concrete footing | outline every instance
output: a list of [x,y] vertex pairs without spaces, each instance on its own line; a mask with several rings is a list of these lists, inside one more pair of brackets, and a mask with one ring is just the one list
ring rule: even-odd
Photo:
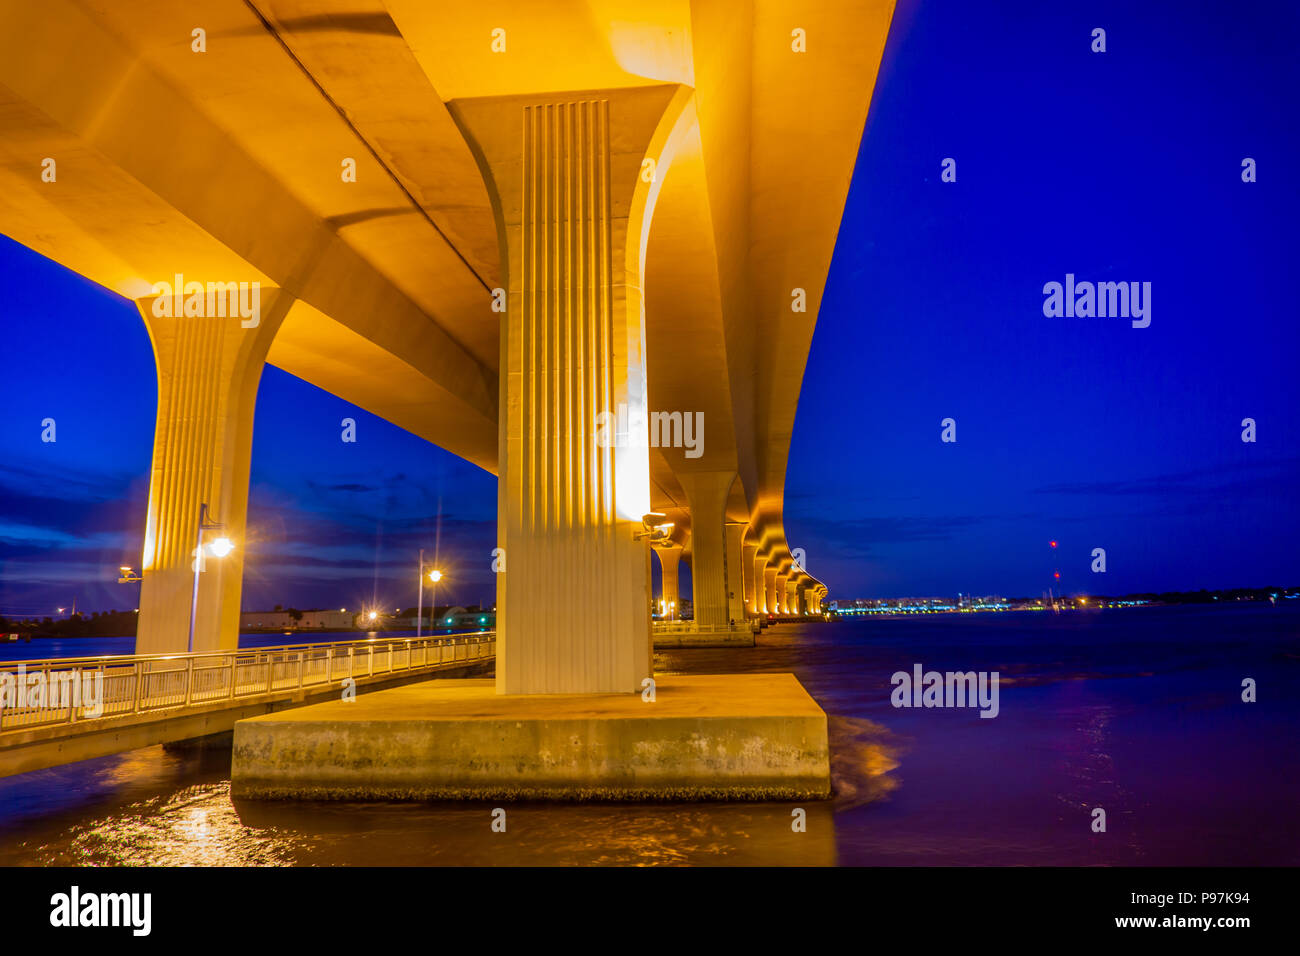
[[653,636],[654,647],[658,649],[691,648],[755,647],[755,630],[746,628],[730,630],[718,628],[695,631],[686,630],[674,631],[656,631]]
[[490,680],[437,680],[242,720],[235,725],[232,770],[232,796],[247,799],[420,800],[453,799],[649,800],[814,799],[830,796],[827,716],[791,674],[673,676],[658,679],[653,703],[636,694],[562,695],[497,695]]

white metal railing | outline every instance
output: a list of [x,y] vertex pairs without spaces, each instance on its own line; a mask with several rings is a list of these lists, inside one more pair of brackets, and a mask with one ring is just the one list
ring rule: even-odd
[[495,657],[495,631],[485,631],[440,638],[375,638],[325,644],[307,644],[171,655],[123,655],[0,662],[0,732],[124,715],[211,705],[215,702],[245,699],[384,674],[455,666]]
[[692,621],[685,621],[663,622],[655,621],[652,628],[654,634],[688,633],[693,634],[748,634],[753,632],[753,626],[748,622],[739,622],[735,624],[699,625]]

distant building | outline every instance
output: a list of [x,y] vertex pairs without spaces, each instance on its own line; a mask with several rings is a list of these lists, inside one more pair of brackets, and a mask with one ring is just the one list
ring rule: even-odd
[[[495,611],[474,606],[448,606],[436,608],[427,607],[423,609],[423,628],[461,628],[470,627],[488,629],[495,628]],[[416,608],[412,607],[404,610],[394,623],[415,629],[420,620]]]
[[964,610],[1005,610],[1010,606],[1003,597],[994,595],[979,597],[960,593],[956,598],[934,597],[914,597],[883,599],[832,599],[824,607],[841,615],[858,615],[912,613],[929,613]]
[[301,617],[297,620],[290,610],[245,612],[240,615],[240,629],[261,629],[306,630],[344,630],[354,628],[356,613],[335,609],[311,609],[299,611]]

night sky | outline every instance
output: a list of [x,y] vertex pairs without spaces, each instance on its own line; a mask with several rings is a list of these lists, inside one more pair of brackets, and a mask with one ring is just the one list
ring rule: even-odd
[[[1300,198],[1292,165],[1300,154],[1300,58],[1293,52],[1300,16],[1291,5],[1220,5],[1230,16],[1170,4],[974,5],[900,3],[892,26],[817,326],[796,421],[786,492],[786,534],[836,598],[973,594],[1038,595],[1049,586],[1093,593],[1300,584],[1300,450],[1296,261]],[[0,614],[46,615],[74,600],[85,610],[135,607],[137,588],[115,583],[119,564],[139,566],[157,391],[148,337],[134,306],[7,239],[0,239],[3,407],[0,423]],[[496,492],[493,476],[270,366],[258,394],[243,606],[413,606],[416,550],[436,548],[447,578],[438,602],[492,603]],[[1070,273],[1078,280],[1151,282],[1151,327],[1136,330],[1127,319],[1044,317],[1043,285]],[[1092,548],[1106,548],[1107,574],[1089,572]],[[341,443],[339,421],[357,419],[358,442]],[[41,419],[57,420],[57,443],[41,443]],[[1107,53],[1090,52],[1093,28],[1106,28]],[[941,419],[955,418],[957,442],[940,442]],[[1242,158],[1257,160],[1258,182],[1242,183]],[[942,183],[940,162],[954,157],[958,181]],[[1257,442],[1241,442],[1244,417],[1257,420]]]

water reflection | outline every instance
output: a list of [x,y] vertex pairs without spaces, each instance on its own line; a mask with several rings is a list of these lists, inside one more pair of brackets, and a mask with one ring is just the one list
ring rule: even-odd
[[[159,747],[0,780],[0,865],[694,865],[1033,864],[1294,865],[1300,862],[1300,824],[1291,809],[1300,798],[1300,771],[1291,754],[1300,696],[1300,617],[1258,613],[1205,612],[1197,617],[1172,609],[1079,622],[1033,619],[860,622],[808,627],[780,626],[753,649],[666,651],[655,656],[659,673],[793,672],[829,714],[834,800],[806,803],[806,833],[791,828],[793,803],[669,804],[507,804],[507,832],[491,832],[491,804],[232,803],[228,752],[171,752]],[[895,710],[889,706],[889,674],[915,660],[1004,673],[1003,707],[994,721],[963,710]],[[1268,702],[1242,706],[1234,689],[1244,668],[1276,689]],[[1092,832],[1090,810],[1107,809],[1107,833]]]
[[900,779],[894,772],[907,748],[906,741],[881,724],[867,719],[829,716],[828,723],[831,751],[831,775],[835,793],[834,804],[839,812],[885,799],[900,785]]

